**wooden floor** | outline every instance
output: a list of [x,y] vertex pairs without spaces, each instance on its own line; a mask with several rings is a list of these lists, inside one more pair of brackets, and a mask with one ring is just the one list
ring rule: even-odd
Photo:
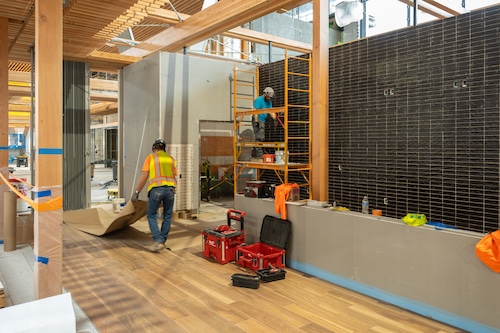
[[[231,276],[236,273],[252,274],[233,263],[222,265],[201,255],[201,231],[221,223],[211,217],[205,219],[201,213],[197,219],[174,221],[167,245],[172,249],[156,253],[148,252],[142,247],[151,243],[147,221],[143,219],[131,226],[102,237],[92,236],[63,224],[63,285],[101,333],[190,332],[423,332],[462,332],[457,329],[401,309],[287,268],[286,279],[262,284],[257,290],[232,286]],[[226,216],[221,214],[223,224]]]

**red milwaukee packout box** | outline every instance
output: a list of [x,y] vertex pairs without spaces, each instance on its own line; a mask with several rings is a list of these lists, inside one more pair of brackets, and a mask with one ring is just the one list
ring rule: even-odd
[[244,244],[238,245],[236,249],[236,261],[243,267],[249,268],[256,272],[258,270],[266,269],[270,267],[282,268],[285,267],[285,257],[286,249],[291,229],[291,221],[280,219],[266,214],[263,220],[260,235],[260,242],[248,245]]
[[[213,229],[207,229],[202,231],[202,253],[204,257],[213,258],[220,263],[223,264],[236,260],[236,247],[245,242],[244,219],[246,213],[238,210],[230,209],[227,213],[227,225],[220,225]],[[232,225],[233,220],[240,222],[240,230],[236,229]]]

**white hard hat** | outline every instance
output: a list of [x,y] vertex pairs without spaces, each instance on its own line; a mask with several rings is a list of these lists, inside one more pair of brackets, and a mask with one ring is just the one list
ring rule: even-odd
[[275,97],[274,96],[274,92],[273,88],[269,87],[267,87],[262,91],[265,93],[271,98]]

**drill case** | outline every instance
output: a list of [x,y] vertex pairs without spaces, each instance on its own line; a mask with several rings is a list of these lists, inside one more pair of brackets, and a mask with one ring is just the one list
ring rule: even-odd
[[291,229],[291,221],[280,219],[266,214],[263,220],[260,235],[260,239],[259,243],[246,245],[244,244],[238,245],[236,249],[236,257],[237,263],[244,267],[249,268],[256,272],[268,268],[285,268],[285,257],[286,249]]
[[284,269],[280,268],[272,267],[274,268],[269,268],[258,270],[256,272],[259,277],[260,277],[262,282],[270,282],[285,279],[285,276],[286,272]]
[[[230,209],[227,213],[227,225],[220,225],[213,229],[207,229],[202,231],[202,253],[204,257],[213,258],[219,263],[224,264],[236,260],[236,247],[245,242],[244,219],[246,213],[238,210]],[[240,222],[240,230],[236,229],[232,225],[233,220]]]

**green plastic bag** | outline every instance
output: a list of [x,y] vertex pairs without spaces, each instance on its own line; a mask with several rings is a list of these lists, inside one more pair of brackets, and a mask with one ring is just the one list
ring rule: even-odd
[[423,214],[412,213],[408,213],[405,217],[402,218],[402,221],[411,226],[419,226],[427,223],[427,220],[425,215]]

